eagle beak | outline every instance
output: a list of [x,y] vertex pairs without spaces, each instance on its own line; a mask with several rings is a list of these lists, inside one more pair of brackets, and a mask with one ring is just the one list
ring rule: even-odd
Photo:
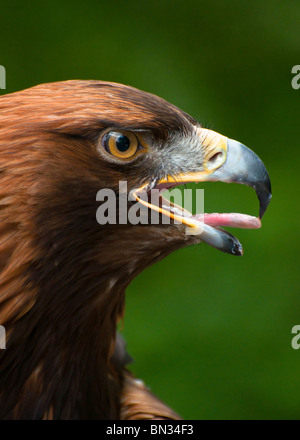
[[[271,184],[269,176],[265,166],[259,157],[254,152],[244,145],[232,139],[227,139],[226,157],[222,165],[206,176],[206,181],[219,181],[231,183],[238,183],[247,185],[253,188],[256,192],[259,202],[259,218],[262,218],[267,208],[272,196],[271,193]],[[217,143],[216,148],[222,151]],[[220,140],[221,145],[223,145],[223,139]]]
[[234,140],[208,129],[199,128],[198,131],[201,143],[203,159],[203,170],[196,172],[180,174],[174,177],[167,176],[166,178],[159,181],[159,184],[175,183],[179,184],[191,182],[212,181],[218,181],[230,183],[238,183],[247,185],[255,189],[259,202],[259,218],[262,218],[272,197],[271,192],[271,184],[269,176],[265,166],[261,160],[254,152],[244,145]]
[[166,203],[162,203],[158,206],[145,201],[141,201],[139,197],[139,191],[153,189],[145,185],[134,192],[134,198],[144,205],[186,225],[188,235],[200,235],[202,241],[225,252],[235,255],[243,255],[242,246],[236,238],[219,227],[258,228],[262,225],[260,220],[263,216],[271,199],[271,184],[267,170],[260,158],[251,150],[242,144],[213,131],[201,128],[196,128],[200,139],[199,146],[199,159],[195,156],[195,163],[202,163],[201,170],[178,174],[174,176],[169,176],[156,182],[155,188],[162,189],[167,189],[183,183],[209,181],[216,181],[245,184],[253,188],[256,192],[259,202],[259,218],[243,214],[197,214],[193,215],[182,208],[169,202],[169,209]]

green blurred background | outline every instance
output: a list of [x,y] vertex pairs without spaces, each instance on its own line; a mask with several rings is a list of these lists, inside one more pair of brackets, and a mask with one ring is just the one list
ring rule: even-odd
[[[273,198],[259,231],[238,230],[234,232],[244,245],[245,255],[241,258],[226,255],[203,244],[196,247],[182,249],[144,272],[128,287],[124,331],[129,350],[136,362],[130,368],[150,386],[151,390],[187,419],[299,419],[300,387],[300,351],[291,348],[292,327],[300,323],[299,304],[299,211],[298,207],[300,90],[291,88],[291,68],[300,62],[300,2],[288,0],[281,2],[270,0],[166,1],[162,0],[136,1],[21,1],[1,1],[0,64],[6,67],[7,76],[7,93],[45,82],[70,79],[99,79],[125,83],[162,96],[198,119],[206,126],[244,143],[254,150],[266,164],[272,180]],[[238,211],[258,215],[258,204],[254,191],[242,185],[205,184],[205,211]]]

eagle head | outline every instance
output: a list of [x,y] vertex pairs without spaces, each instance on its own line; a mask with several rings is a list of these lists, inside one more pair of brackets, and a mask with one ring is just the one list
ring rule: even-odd
[[[7,330],[7,349],[0,352],[0,418],[117,418],[120,413],[123,377],[112,357],[115,345],[117,321],[123,316],[125,289],[131,280],[146,267],[181,247],[202,242],[233,255],[242,255],[242,247],[238,240],[222,228],[228,226],[257,228],[270,200],[271,194],[270,180],[264,165],[255,153],[240,143],[205,128],[193,118],[175,106],[156,96],[121,84],[98,81],[79,81],[75,80],[41,85],[0,97],[0,322]],[[242,183],[255,188],[260,206],[258,218],[242,214],[193,214],[182,206],[167,201],[161,193],[186,182],[220,181]],[[109,195],[113,195],[114,204],[108,204]],[[130,213],[137,221],[130,222]]]

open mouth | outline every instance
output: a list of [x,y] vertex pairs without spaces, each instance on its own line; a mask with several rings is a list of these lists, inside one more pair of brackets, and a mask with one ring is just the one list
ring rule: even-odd
[[[181,206],[172,202],[164,197],[161,193],[171,189],[181,184],[182,182],[176,183],[159,183],[150,189],[148,189],[148,185],[142,187],[138,190],[134,192],[134,196],[137,201],[150,209],[155,211],[168,218],[170,223],[182,224],[186,226],[186,235],[197,235],[201,236],[201,240],[214,247],[225,252],[235,255],[243,255],[243,250],[242,246],[236,237],[221,228],[226,227],[249,229],[257,229],[261,227],[261,221],[259,217],[238,213],[201,213],[193,214]],[[142,190],[147,192],[147,201],[139,196]],[[152,197],[156,189],[158,192],[158,197]]]
[[[186,235],[198,235],[202,241],[224,252],[234,255],[243,255],[243,248],[237,238],[222,228],[229,227],[248,229],[257,229],[261,227],[261,219],[266,210],[271,198],[271,186],[269,176],[263,163],[254,152],[238,142],[228,139],[227,143],[226,160],[213,171],[208,170],[178,175],[175,179],[170,176],[150,184],[144,185],[132,193],[135,200],[148,208],[165,216],[174,223],[186,225]],[[259,202],[259,218],[241,213],[203,213],[193,214],[184,208],[165,199],[161,194],[162,190],[168,190],[182,184],[203,181],[218,181],[238,183],[248,185],[255,189]],[[159,190],[159,198],[153,199],[151,194],[153,190]],[[147,194],[146,198],[141,196],[142,192]]]

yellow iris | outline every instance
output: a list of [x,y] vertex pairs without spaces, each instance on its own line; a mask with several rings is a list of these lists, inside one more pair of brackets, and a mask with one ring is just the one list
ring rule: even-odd
[[111,131],[107,133],[104,137],[104,145],[108,153],[118,158],[123,159],[128,159],[133,157],[136,153],[139,147],[139,143],[137,137],[132,133],[128,131]]

